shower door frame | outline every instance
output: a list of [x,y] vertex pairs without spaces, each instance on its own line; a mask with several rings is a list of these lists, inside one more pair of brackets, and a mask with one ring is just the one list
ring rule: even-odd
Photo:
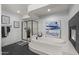
[[[22,21],[21,26],[22,27],[21,32],[22,32],[21,35],[21,39],[24,40],[26,39],[23,39],[23,22],[26,22],[26,28],[28,28],[28,22],[31,21],[31,25],[32,29],[31,27],[32,31],[32,34],[30,35],[33,35],[33,22],[36,22],[37,24],[37,35],[38,33],[38,21],[33,20],[30,20],[26,21]],[[27,35],[27,30],[26,33]]]

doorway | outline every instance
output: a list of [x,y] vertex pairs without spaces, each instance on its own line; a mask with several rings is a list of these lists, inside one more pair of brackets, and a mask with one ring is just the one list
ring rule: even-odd
[[27,30],[28,26],[27,21],[23,21],[22,24],[22,40],[26,40],[27,42]]
[[22,24],[22,40],[28,41],[27,34],[28,36],[27,31],[29,28],[30,30],[30,37],[34,35],[37,35],[38,33],[38,22],[33,20],[28,20],[30,21],[23,21]]

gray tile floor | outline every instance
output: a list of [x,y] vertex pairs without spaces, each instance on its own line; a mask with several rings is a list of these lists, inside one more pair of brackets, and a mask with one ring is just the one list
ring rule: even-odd
[[29,49],[28,44],[27,44],[23,46],[19,45],[16,43],[15,44],[7,45],[9,46],[2,47],[2,55],[39,55],[35,53],[30,50]]

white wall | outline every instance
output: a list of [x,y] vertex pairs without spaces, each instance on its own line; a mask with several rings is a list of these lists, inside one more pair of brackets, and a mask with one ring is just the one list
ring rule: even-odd
[[49,16],[43,17],[45,18],[40,18],[39,21],[39,32],[41,32],[45,33],[45,22],[49,21],[60,20],[61,20],[61,39],[67,41],[65,40],[69,40],[69,34],[68,23],[71,18],[79,11],[79,5],[73,5],[73,7],[71,8],[69,13],[67,14],[65,14],[61,15],[63,14],[55,15],[53,14]]
[[[6,38],[2,38],[1,40],[2,46],[6,46],[7,45],[12,44],[21,40],[21,21],[19,16],[12,14],[4,11],[3,10],[2,15],[10,16],[10,25],[12,25],[11,30]],[[14,28],[14,21],[20,21],[20,28]],[[3,23],[2,26],[4,25]]]
[[47,16],[43,18],[39,19],[39,32],[43,32],[41,33],[45,34],[45,30],[46,26],[45,28],[46,24],[44,23],[51,21],[61,20],[61,39],[65,40],[66,37],[67,39],[67,33],[66,35],[67,31],[66,32],[67,28],[67,23],[68,25],[67,21],[64,21],[67,19],[67,15],[63,14],[65,15],[60,14],[58,15],[53,15]]
[[62,35],[61,33],[62,39],[63,39],[68,41],[69,39],[69,28],[68,24],[70,19],[79,11],[79,4],[75,4],[77,5],[73,5],[73,6],[70,10],[69,14],[66,15],[66,17],[61,16],[63,17],[62,23],[61,21],[62,25],[61,23],[62,27]]
[[[0,33],[0,55],[1,55],[1,33]],[[1,19],[1,5],[0,5],[0,19]],[[0,27],[0,32],[1,32],[1,27]],[[0,20],[0,24],[1,24],[1,20]],[[0,25],[1,26],[1,25]]]

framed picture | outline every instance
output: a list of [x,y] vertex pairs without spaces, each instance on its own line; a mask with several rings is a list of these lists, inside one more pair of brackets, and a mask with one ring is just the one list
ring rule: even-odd
[[1,18],[1,23],[4,24],[10,24],[10,17],[8,16],[2,15]]
[[56,38],[61,38],[61,21],[60,20],[58,21],[51,21],[46,23],[46,34],[50,35]]
[[14,28],[19,28],[20,26],[20,22],[18,21],[14,21]]

